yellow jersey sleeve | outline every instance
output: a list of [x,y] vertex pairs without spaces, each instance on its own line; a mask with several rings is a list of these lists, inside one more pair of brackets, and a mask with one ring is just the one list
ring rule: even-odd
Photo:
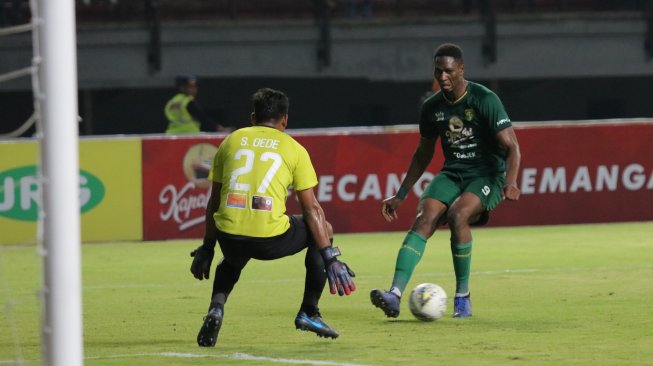
[[318,183],[317,177],[309,155],[305,148],[298,143],[297,144],[298,153],[297,151],[298,160],[293,179],[293,186],[296,191],[300,191],[315,187]]
[[222,165],[217,163],[219,160],[219,156],[221,152],[223,146],[225,146],[230,136],[227,136],[223,141],[218,147],[218,150],[215,155],[213,159],[212,165],[209,174],[208,179],[214,182],[222,183],[222,176],[223,174]]

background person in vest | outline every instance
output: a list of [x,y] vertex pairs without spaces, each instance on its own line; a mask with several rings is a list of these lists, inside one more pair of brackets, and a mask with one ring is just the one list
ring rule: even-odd
[[164,110],[165,115],[168,121],[168,125],[165,133],[173,135],[184,134],[197,134],[201,131],[214,132],[229,132],[230,130],[215,122],[203,109],[199,103],[195,99],[198,93],[197,78],[194,76],[177,76],[175,82],[178,89],[178,93],[166,103]]

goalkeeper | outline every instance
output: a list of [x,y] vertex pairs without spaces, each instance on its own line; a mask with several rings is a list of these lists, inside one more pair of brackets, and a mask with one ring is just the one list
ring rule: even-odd
[[[305,261],[306,272],[303,299],[294,323],[297,329],[313,332],[322,337],[337,338],[339,333],[324,322],[317,305],[327,281],[332,294],[348,295],[356,289],[352,278],[354,274],[345,263],[338,261],[339,249],[331,245],[333,232],[312,189],[319,183],[306,149],[284,132],[288,122],[289,98],[282,92],[266,88],[257,91],[252,97],[254,112],[250,115],[253,126],[232,132],[220,145],[214,159],[211,174],[213,185],[206,212],[206,226],[203,244],[190,254],[194,257],[191,267],[192,274],[199,280],[209,279],[215,244],[219,243],[223,258],[216,267],[209,310],[197,337],[198,346],[211,347],[215,345],[223,319],[225,304],[244,267],[250,259],[272,260],[296,254],[306,248]],[[286,199],[291,185],[296,192],[303,215],[286,216]]]

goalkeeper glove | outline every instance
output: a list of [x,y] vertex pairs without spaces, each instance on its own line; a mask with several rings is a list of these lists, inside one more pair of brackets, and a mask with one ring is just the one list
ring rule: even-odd
[[355,277],[355,273],[344,263],[335,258],[341,254],[338,248],[330,246],[319,251],[324,261],[331,294],[335,294],[336,292],[341,296],[344,294],[348,295],[356,289],[355,285],[351,277]]
[[192,262],[190,270],[194,277],[200,280],[205,279],[209,279],[210,269],[211,271],[211,265],[214,255],[214,249],[216,241],[215,239],[204,238],[203,244],[201,245],[190,253],[190,256],[194,258]]

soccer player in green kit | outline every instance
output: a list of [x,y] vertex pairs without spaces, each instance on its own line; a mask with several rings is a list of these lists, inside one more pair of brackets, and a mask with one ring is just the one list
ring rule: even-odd
[[[194,277],[200,280],[209,278],[216,240],[219,244],[223,257],[216,268],[209,311],[197,336],[198,346],[209,347],[215,346],[224,315],[224,306],[244,267],[250,259],[272,260],[296,254],[306,248],[305,262],[306,272],[303,300],[295,320],[295,328],[313,332],[322,337],[337,338],[339,333],[324,322],[319,311],[318,302],[328,279],[331,294],[348,295],[356,289],[352,278],[354,274],[345,263],[338,261],[339,249],[331,245],[333,232],[313,191],[318,181],[308,153],[303,146],[284,132],[288,122],[288,97],[280,91],[266,88],[257,91],[252,98],[254,110],[251,116],[253,126],[235,131],[221,143],[215,156],[210,176],[213,182],[211,195],[207,205],[204,243],[191,253],[194,258],[190,269]],[[285,203],[290,186],[295,190],[303,215],[287,216]]]
[[480,84],[464,79],[463,52],[459,46],[452,44],[443,44],[437,48],[434,54],[434,76],[441,90],[424,101],[421,108],[419,127],[420,133],[419,143],[410,163],[407,174],[396,195],[383,200],[382,215],[389,223],[397,218],[397,209],[432,160],[438,137],[441,141],[445,161],[442,169],[427,186],[420,199],[415,220],[404,240],[397,256],[394,276],[389,292],[374,288],[370,295],[372,304],[382,309],[387,317],[398,317],[400,310],[400,299],[425,249],[427,241],[441,224],[447,223],[451,233],[451,249],[456,282],[453,317],[464,318],[472,315],[471,299],[468,285],[470,273],[472,245],[471,225],[482,225],[487,222],[490,212],[504,199],[515,201],[519,199],[520,192],[516,183],[520,160],[519,145],[507,113],[497,95]]

